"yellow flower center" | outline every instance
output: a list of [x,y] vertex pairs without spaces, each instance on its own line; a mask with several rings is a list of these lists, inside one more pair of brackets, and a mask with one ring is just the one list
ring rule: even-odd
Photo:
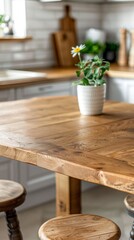
[[76,53],[80,52],[81,48],[80,50],[80,47],[78,47],[74,49],[75,54]]

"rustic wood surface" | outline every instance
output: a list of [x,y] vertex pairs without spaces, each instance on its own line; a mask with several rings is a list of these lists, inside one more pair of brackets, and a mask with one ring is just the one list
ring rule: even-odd
[[20,184],[16,182],[8,180],[2,180],[1,178],[0,183],[0,212],[11,210],[17,207],[23,203],[25,199],[26,195],[26,192],[23,186]]
[[118,240],[120,237],[120,230],[117,225],[108,219],[107,219],[103,217],[92,215],[80,215],[76,214],[78,215],[72,215],[65,217],[60,217],[49,220],[40,227],[39,232],[39,236],[41,240],[57,240],[61,239],[68,240],[98,240]]
[[0,155],[3,156],[42,167],[74,178],[104,185],[116,189],[130,193],[134,193],[134,105],[132,104],[113,102],[106,102],[104,108],[104,113],[99,116],[82,116],[79,111],[76,97],[66,96],[68,97],[58,97],[36,98],[28,100],[15,101],[11,102],[0,103]]
[[81,181],[78,179],[77,179],[61,174],[57,173],[59,174],[56,174],[56,215],[59,216],[64,216],[70,214],[82,213],[81,212]]
[[32,36],[21,37],[13,36],[3,36],[5,37],[0,37],[0,42],[24,42],[30,40],[32,40]]
[[[77,36],[76,21],[71,15],[71,9],[70,5],[65,5],[64,8],[64,14],[63,18],[60,19],[60,30],[63,31],[70,31],[74,33],[75,40],[75,44],[79,44],[78,43]],[[74,45],[74,46],[75,47],[77,45]]]
[[70,31],[57,31],[52,34],[53,46],[57,62],[58,66],[61,67],[71,67],[75,66],[75,65],[78,61],[78,59],[76,58],[72,58],[71,51],[72,46],[76,46],[76,41],[74,32]]
[[134,214],[134,195],[127,195],[127,196],[124,200],[125,205],[128,210],[132,212],[133,212],[133,216]]
[[25,201],[26,193],[26,192],[23,186],[20,184],[16,182],[8,180],[2,180],[1,178],[0,183],[0,212],[5,212],[5,216],[8,230],[8,235],[10,240],[23,240],[22,233],[21,233],[18,219],[15,208],[19,206]]

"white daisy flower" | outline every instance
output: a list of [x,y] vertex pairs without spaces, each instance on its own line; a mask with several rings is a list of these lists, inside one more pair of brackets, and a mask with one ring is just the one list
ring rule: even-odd
[[71,53],[74,58],[78,53],[79,55],[80,51],[86,47],[85,45],[81,44],[80,46],[72,47]]

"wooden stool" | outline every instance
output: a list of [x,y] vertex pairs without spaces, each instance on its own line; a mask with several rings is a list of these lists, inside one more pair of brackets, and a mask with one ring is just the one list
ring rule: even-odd
[[[127,209],[129,215],[133,218],[134,218],[134,195],[127,195],[127,196],[124,200],[125,205]],[[130,240],[134,240],[134,221],[132,227],[130,234]]]
[[120,236],[120,230],[118,226],[110,220],[103,217],[93,215],[83,214],[73,214],[75,215],[71,215],[63,217],[57,217],[50,220],[49,220],[40,227],[39,232],[39,238],[42,240],[60,240],[58,239],[67,240],[102,240],[100,239],[107,240],[118,240]]
[[6,216],[6,220],[7,222],[9,239],[12,240],[22,240],[23,238],[20,230],[19,223],[16,212],[15,208],[22,204],[24,202],[26,194],[26,191],[22,185],[13,181],[7,180],[0,180],[0,212],[5,212]]

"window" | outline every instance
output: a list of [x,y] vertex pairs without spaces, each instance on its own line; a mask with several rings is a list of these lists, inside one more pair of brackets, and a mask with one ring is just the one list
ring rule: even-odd
[[0,14],[4,14],[5,12],[4,4],[4,0],[1,0],[0,3]]
[[12,15],[12,10],[11,12],[12,8],[11,4],[12,6],[11,2],[13,1],[9,0],[0,0],[0,14],[3,14],[7,15],[11,17]]
[[25,4],[25,0],[0,0],[0,14],[4,14],[9,16],[13,21],[13,29],[14,35],[19,36],[25,36],[26,34],[26,13]]
[[[25,0],[12,0],[12,18],[14,22],[14,29],[15,35],[20,36],[25,36],[26,34],[26,7]],[[18,10],[19,8],[19,12]]]

